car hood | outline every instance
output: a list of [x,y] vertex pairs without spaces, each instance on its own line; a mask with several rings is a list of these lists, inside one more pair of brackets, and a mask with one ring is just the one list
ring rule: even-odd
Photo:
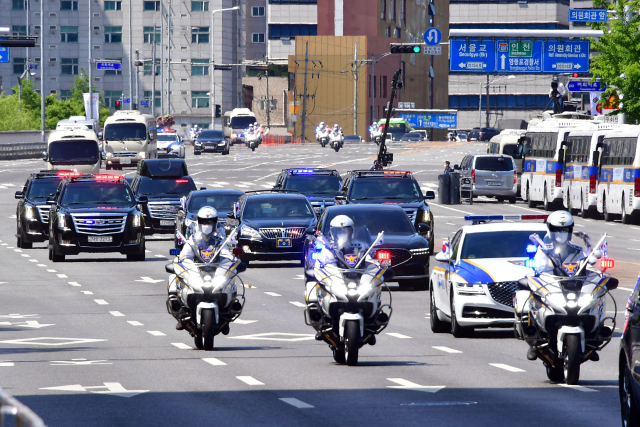
[[263,228],[287,228],[302,227],[307,228],[311,226],[314,226],[316,222],[316,218],[300,218],[296,219],[259,219],[243,220],[242,223],[243,224],[256,229]]
[[112,205],[96,206],[68,205],[63,207],[64,210],[70,213],[76,214],[80,213],[95,214],[124,214],[132,212],[136,210],[136,206],[116,206]]
[[501,282],[516,281],[532,273],[531,269],[524,266],[525,258],[513,257],[515,258],[468,259],[462,259],[456,266],[456,270],[455,274],[468,283],[485,284],[497,282]]
[[412,201],[392,200],[381,198],[380,199],[350,200],[349,201],[350,204],[383,204],[398,205],[404,208],[419,208],[423,206],[426,208],[427,205],[422,201]]
[[224,142],[224,138],[203,138],[201,137],[197,139],[197,142]]

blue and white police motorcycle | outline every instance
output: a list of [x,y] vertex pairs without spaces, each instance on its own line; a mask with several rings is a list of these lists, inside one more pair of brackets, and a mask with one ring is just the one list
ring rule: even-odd
[[316,138],[323,148],[329,143],[329,129],[323,124],[325,123],[321,123],[316,129]]
[[[532,244],[527,247],[527,252],[536,257],[526,261],[527,266],[533,268],[534,273],[520,280],[521,290],[517,291],[514,298],[515,318],[515,334],[518,339],[526,341],[530,348],[527,354],[529,360],[541,359],[546,368],[548,379],[573,385],[578,383],[581,364],[589,360],[599,361],[599,353],[611,340],[616,323],[615,316],[606,316],[606,298],[608,291],[617,288],[618,280],[605,273],[606,269],[613,266],[613,261],[605,257],[600,260],[600,270],[593,267],[606,250],[606,233],[594,247],[585,233],[573,233],[584,240],[588,256],[577,262],[568,262],[555,255],[552,245],[547,245],[535,233],[531,237]],[[545,256],[547,262],[541,262],[541,253]]]
[[[392,313],[391,302],[391,293],[384,282],[392,277],[393,273],[389,268],[391,256],[388,251],[375,249],[382,241],[383,231],[374,240],[365,226],[354,228],[354,236],[348,248],[341,250],[334,246],[331,239],[320,234],[315,237],[315,248],[312,256],[316,261],[314,273],[318,281],[307,282],[305,295],[308,306],[305,312],[305,323],[316,330],[316,339],[326,342],[332,350],[335,362],[352,366],[357,365],[359,349],[366,344],[375,345],[377,335],[387,327]],[[383,287],[389,295],[389,303],[382,304]],[[336,261],[324,264],[328,259]]]

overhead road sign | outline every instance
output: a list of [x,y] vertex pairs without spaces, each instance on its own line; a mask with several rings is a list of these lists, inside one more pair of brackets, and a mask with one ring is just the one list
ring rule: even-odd
[[556,40],[545,40],[544,72],[549,73],[557,73],[570,71],[589,72],[590,42],[587,40],[573,40],[560,39]]
[[603,30],[522,30],[500,29],[450,29],[450,36],[452,38],[530,38],[593,38],[597,39],[603,35]]
[[584,81],[569,81],[567,85],[567,89],[572,92],[598,92],[606,90],[606,84],[604,84],[599,81],[592,82]]
[[440,129],[457,128],[457,110],[433,110],[427,113],[419,112],[399,112],[396,110],[398,117],[407,121],[412,128],[433,128]]
[[607,9],[569,9],[569,22],[607,22]]
[[497,61],[496,68],[496,72],[513,73],[541,73],[543,68],[542,60],[543,40],[538,40],[498,39],[495,41],[497,50],[496,57]]
[[424,36],[424,40],[427,45],[433,46],[437,45],[441,42],[442,38],[442,34],[439,29],[435,28],[430,28],[425,31]]
[[120,62],[97,62],[97,69],[100,70],[121,70],[122,67]]
[[495,73],[496,57],[495,41],[491,39],[450,39],[450,71],[470,72],[481,73]]

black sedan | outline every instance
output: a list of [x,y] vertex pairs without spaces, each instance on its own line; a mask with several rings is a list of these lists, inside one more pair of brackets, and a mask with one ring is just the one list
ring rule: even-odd
[[238,246],[244,252],[240,257],[243,262],[248,263],[255,260],[275,261],[292,260],[304,261],[304,243],[307,232],[312,232],[316,225],[317,219],[313,208],[305,196],[300,194],[283,193],[269,190],[256,192],[248,192],[239,199],[239,211],[237,215],[229,213],[230,224],[240,224],[240,230],[238,238]]
[[[383,244],[376,247],[390,253],[391,261],[391,267],[394,272],[393,280],[398,282],[401,287],[411,287],[416,290],[424,290],[428,288],[429,268],[429,242],[419,234],[409,220],[404,210],[398,206],[358,204],[360,205],[345,205],[333,206],[326,209],[318,222],[317,231],[326,236],[330,236],[330,221],[338,215],[345,215],[351,218],[356,226],[366,226],[373,236],[384,230]],[[312,274],[315,262],[312,258],[314,236],[305,241],[305,275],[308,280],[315,280]],[[420,233],[425,234],[430,226],[426,224],[420,224]]]
[[220,153],[223,155],[229,155],[229,141],[226,140],[222,131],[218,130],[202,130],[194,143],[194,155],[199,155],[204,152],[209,152]]
[[[197,213],[203,207],[207,206],[215,208],[218,213],[219,222],[225,225],[225,229],[228,233],[231,228],[226,224],[227,220],[227,214],[233,211],[233,205],[245,193],[239,190],[200,190],[198,191],[192,191],[188,196],[183,198],[180,207],[176,216],[176,232],[180,232],[184,236],[188,238],[189,234],[188,229],[193,225],[197,225]],[[177,238],[175,238],[176,248],[178,245]]]
[[422,138],[420,134],[416,133],[405,133],[400,140],[402,142],[408,142],[413,143],[422,141]]

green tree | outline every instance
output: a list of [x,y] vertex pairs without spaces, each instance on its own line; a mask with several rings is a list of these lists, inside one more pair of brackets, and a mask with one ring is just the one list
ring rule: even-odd
[[592,41],[592,50],[601,53],[591,59],[591,72],[594,77],[607,84],[607,88],[602,97],[603,102],[616,92],[623,95],[622,107],[615,110],[613,114],[626,113],[628,124],[640,120],[640,87],[637,82],[640,81],[640,20],[636,14],[631,17],[625,17],[625,6],[630,6],[631,10],[638,11],[640,7],[640,0],[620,0],[611,3],[601,0],[594,0],[594,7],[608,9],[616,12],[608,14],[610,18],[608,23],[591,23],[592,28],[603,30],[604,34],[598,41]]

